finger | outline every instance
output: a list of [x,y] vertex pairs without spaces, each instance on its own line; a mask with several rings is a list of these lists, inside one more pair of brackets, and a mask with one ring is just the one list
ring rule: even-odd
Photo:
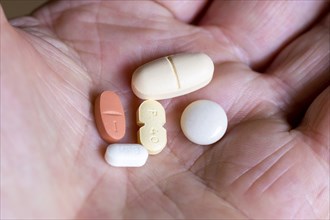
[[279,49],[300,33],[316,19],[322,11],[327,2],[317,1],[247,1],[238,3],[235,1],[214,1],[205,15],[200,24],[204,26],[208,25],[212,25],[216,26],[214,33],[220,33],[224,34],[237,46],[240,53],[244,54],[252,66],[256,66],[261,65],[268,61]]
[[306,141],[316,153],[328,163],[329,163],[329,152],[330,146],[329,144],[330,134],[330,88],[329,86],[325,91],[323,91],[319,97],[314,101],[308,110],[305,116],[301,125],[298,129],[305,135]]
[[[141,2],[137,1],[128,2],[110,1],[81,1],[75,2],[61,1],[57,1],[38,11],[33,15],[40,19],[41,23],[51,27],[58,37],[76,50],[79,54],[80,58],[87,68],[92,77],[98,82],[102,82],[105,87],[109,88],[109,82],[120,81],[117,85],[122,85],[119,87],[125,87],[129,86],[130,80],[117,74],[108,74],[109,72],[114,73],[132,73],[139,65],[160,57],[170,54],[182,52],[205,52],[216,62],[221,62],[237,60],[239,59],[233,52],[232,45],[228,45],[226,39],[216,40],[206,31],[201,28],[186,24],[173,18],[172,14],[162,6],[150,1]],[[174,11],[175,5],[173,1],[166,1]],[[184,8],[180,9],[176,8],[176,13],[185,13]],[[195,13],[197,13],[197,6],[195,6]],[[192,1],[191,5],[198,4]]]
[[312,29],[294,41],[281,52],[275,60],[267,72],[273,76],[273,84],[282,103],[281,104],[280,108],[285,110],[289,115],[289,119],[292,123],[299,122],[299,117],[293,117],[294,115],[298,116],[300,115],[298,110],[301,110],[302,116],[304,112],[303,110],[307,108],[310,103],[330,82],[329,67],[329,48],[330,44],[329,25],[330,15],[329,15]]
[[173,14],[174,17],[181,21],[186,22],[190,22],[194,19],[207,3],[207,0],[190,1],[186,0],[182,1],[172,1],[160,0],[156,0],[157,4],[158,3],[164,7]]

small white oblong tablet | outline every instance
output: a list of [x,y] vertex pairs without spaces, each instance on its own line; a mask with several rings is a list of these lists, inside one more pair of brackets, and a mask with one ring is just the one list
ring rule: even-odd
[[167,99],[187,94],[197,90],[207,85],[212,80],[214,69],[214,64],[210,57],[203,53],[181,53],[157,59],[145,64],[137,69],[133,73],[131,86],[135,95],[142,99],[151,99],[156,100]]
[[138,144],[112,144],[107,147],[107,149],[105,155],[105,159],[109,165],[116,167],[139,167],[143,166],[146,162],[148,157],[148,152],[142,145]]
[[215,102],[207,100],[198,100],[188,105],[184,111],[181,117],[181,127],[184,134],[191,142],[201,145],[207,145],[212,144],[218,141],[225,134],[227,127],[227,117],[225,112],[221,106]]

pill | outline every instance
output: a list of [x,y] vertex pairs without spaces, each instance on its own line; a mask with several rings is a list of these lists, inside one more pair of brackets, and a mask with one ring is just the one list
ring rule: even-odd
[[95,117],[96,125],[101,136],[104,140],[110,143],[113,143],[118,141],[124,137],[125,133],[126,124],[125,120],[125,116],[122,104],[118,95],[111,91],[103,91],[97,98],[95,102]]
[[105,159],[108,164],[112,166],[119,167],[139,167],[143,166],[146,162],[148,157],[148,152],[142,145],[138,144],[112,144],[107,147],[107,149],[105,155]]
[[224,135],[227,128],[227,117],[225,112],[221,106],[215,102],[207,100],[198,100],[188,105],[183,112],[181,118],[180,125],[181,123],[181,128],[185,136],[192,142],[201,145],[207,145],[212,144],[218,141]]
[[149,99],[158,100],[167,99],[187,94],[197,90],[207,85],[212,79],[214,69],[214,65],[210,57],[202,53],[184,53],[180,54],[172,55],[166,57],[160,58],[150,62],[140,67],[133,73],[131,86],[133,91],[136,96],[142,99]]
[[159,102],[152,100],[145,100],[139,107],[137,113],[137,124],[141,126],[138,132],[138,142],[140,143],[148,150],[149,154],[158,154],[163,150],[166,145],[167,141],[167,133],[165,128],[163,127],[166,121],[166,117],[164,108]]

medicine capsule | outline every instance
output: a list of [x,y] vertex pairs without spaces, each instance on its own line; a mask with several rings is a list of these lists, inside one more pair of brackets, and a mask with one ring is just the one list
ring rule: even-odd
[[142,145],[138,144],[112,144],[107,147],[107,149],[105,155],[105,159],[108,164],[115,167],[139,167],[143,166],[146,162],[148,158],[148,152]]
[[225,112],[221,106],[215,102],[207,100],[198,100],[188,105],[182,114],[180,124],[181,122],[181,127],[184,134],[191,142],[201,145],[207,145],[212,144],[218,141],[225,134],[227,127],[227,117]]
[[95,117],[96,125],[101,136],[104,140],[110,143],[116,142],[123,138],[125,134],[126,124],[124,111],[120,99],[118,95],[111,91],[105,91],[99,95],[95,102]]
[[133,91],[136,96],[142,99],[151,99],[156,100],[167,99],[187,94],[197,90],[207,85],[212,80],[214,69],[214,65],[210,57],[202,53],[183,53],[157,59],[146,64],[140,67],[133,73],[131,86]]
[[137,113],[137,124],[142,126],[138,132],[138,142],[140,143],[148,150],[149,154],[158,154],[163,150],[166,145],[167,141],[167,134],[166,130],[163,126],[166,121],[165,111],[163,107],[159,102],[152,100],[147,100],[142,103],[139,107]]

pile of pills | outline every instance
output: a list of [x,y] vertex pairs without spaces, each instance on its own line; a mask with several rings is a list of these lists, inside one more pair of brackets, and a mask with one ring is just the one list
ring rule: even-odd
[[[140,67],[133,73],[132,80],[132,89],[135,95],[140,98],[145,100],[139,107],[137,111],[137,123],[140,127],[138,131],[138,144],[116,143],[125,136],[126,125],[125,116],[122,104],[118,95],[110,91],[106,91],[100,94],[95,103],[95,115],[96,125],[102,138],[109,143],[113,143],[108,146],[105,155],[105,160],[111,165],[117,167],[139,167],[145,165],[149,155],[159,154],[165,147],[167,143],[167,138],[166,129],[163,127],[166,121],[166,116],[164,108],[157,100],[168,99],[184,95],[197,90],[207,85],[212,80],[214,69],[214,65],[211,59],[206,54],[200,53],[182,53],[161,58],[148,63]],[[198,100],[187,106],[182,115],[180,124],[184,135],[192,142],[201,145],[207,145],[215,143],[224,135],[227,128],[227,117],[225,112],[220,105],[215,102],[208,100]]]

